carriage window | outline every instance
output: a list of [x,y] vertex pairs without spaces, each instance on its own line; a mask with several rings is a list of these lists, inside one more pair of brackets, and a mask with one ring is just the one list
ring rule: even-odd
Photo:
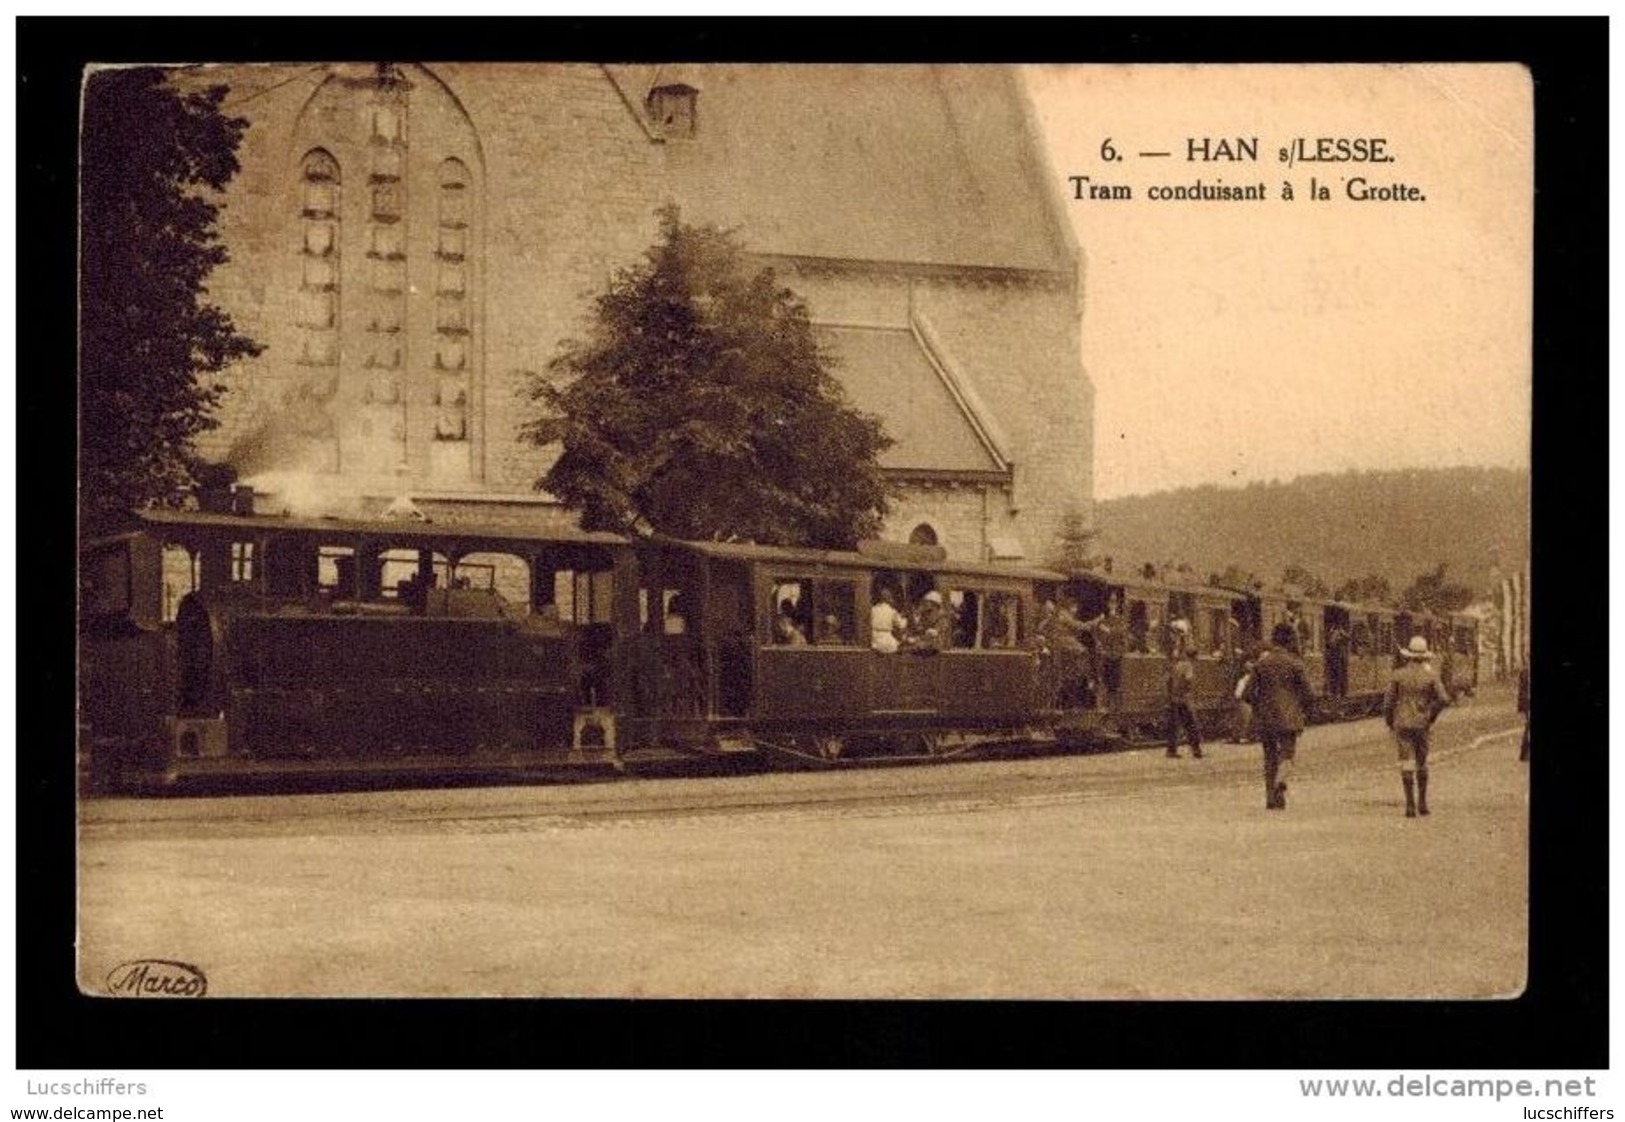
[[1141,653],[1148,652],[1150,648],[1152,621],[1150,606],[1144,600],[1132,599],[1129,602],[1128,625],[1131,651]]
[[661,628],[663,635],[683,635],[689,632],[691,624],[691,612],[690,599],[683,590],[672,588],[662,589],[661,596],[663,608]]
[[231,551],[231,580],[235,582],[250,582],[254,579],[255,557],[255,550],[253,542],[232,542]]
[[821,645],[855,645],[858,641],[857,585],[852,581],[830,580],[816,581],[798,579],[779,581],[772,586],[769,608],[771,643],[782,646]]
[[[569,585],[568,609],[571,622],[583,625],[613,622],[614,571],[579,571],[571,573],[561,573],[556,576],[556,599],[560,599],[558,585],[568,579]],[[560,607],[561,615],[566,607]]]
[[670,635],[688,635],[692,624],[690,599],[682,589],[666,587],[661,589],[639,588],[638,595],[640,628],[646,632]]
[[952,646],[961,649],[973,649],[977,647],[981,622],[983,594],[973,590],[952,590],[947,592],[945,605],[953,617]]
[[166,622],[173,622],[176,617],[180,600],[200,586],[199,558],[183,547],[174,545],[165,545],[162,551],[161,563],[163,592],[162,619]]
[[[1191,624],[1193,630],[1200,628],[1200,621],[1196,617],[1194,599],[1190,593],[1170,593],[1167,616],[1169,624],[1176,619],[1182,619]],[[1199,645],[1198,649],[1202,649],[1198,638]]]
[[815,643],[833,645],[854,645],[857,641],[856,585],[850,582],[836,581],[821,581],[813,584],[814,625],[813,634]]
[[1201,649],[1210,650],[1216,657],[1225,657],[1229,655],[1228,644],[1230,613],[1226,607],[1209,608],[1203,615],[1203,622],[1198,627],[1198,641]]
[[1372,639],[1370,626],[1368,622],[1363,620],[1356,620],[1353,624],[1350,643],[1351,653],[1355,655],[1364,655],[1369,653]]
[[1471,654],[1473,650],[1473,640],[1472,631],[1467,628],[1460,628],[1455,631],[1455,649],[1458,654]]
[[358,593],[356,561],[354,549],[344,547],[324,547],[319,552],[318,587],[322,592],[330,594],[334,599],[347,600],[355,599]]
[[530,609],[532,602],[532,579],[530,563],[523,557],[512,554],[493,552],[478,552],[460,556],[452,574],[452,587],[461,587],[494,592],[510,605],[521,610]]
[[991,592],[986,595],[984,632],[982,646],[987,649],[1011,649],[1021,646],[1023,633],[1021,614],[1021,600],[1019,594],[1007,592]]
[[812,597],[808,583],[797,580],[780,582],[773,586],[769,608],[772,642],[777,645],[799,646],[808,644],[813,610]]

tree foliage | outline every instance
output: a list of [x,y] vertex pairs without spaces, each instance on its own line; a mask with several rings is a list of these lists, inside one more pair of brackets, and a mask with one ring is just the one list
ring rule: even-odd
[[1251,571],[1233,563],[1220,572],[1210,573],[1208,580],[1209,586],[1245,591],[1250,591],[1262,587],[1262,581]]
[[210,415],[224,391],[199,380],[262,348],[236,330],[229,315],[205,299],[205,280],[228,257],[215,229],[218,208],[207,195],[222,190],[238,169],[235,153],[248,122],[221,113],[224,86],[183,94],[155,67],[96,71],[85,84],[81,143],[80,398],[80,478],[83,518],[88,529],[114,526],[130,508],[176,502],[195,481],[195,437],[219,423]]
[[566,342],[545,377],[532,376],[531,395],[543,412],[521,428],[522,437],[540,446],[562,445],[560,456],[538,485],[581,511],[585,528],[837,548],[877,534],[886,510],[887,486],[876,459],[891,443],[879,419],[851,409],[811,326],[806,304],[765,269],[752,272],[729,232],[683,224],[675,207],[659,210],[661,237],[639,264],[621,270],[597,299],[590,337]]
[[1290,564],[1284,570],[1281,578],[1282,584],[1296,589],[1306,596],[1318,598],[1326,597],[1329,591],[1325,582],[1302,565]]
[[1393,600],[1392,590],[1388,579],[1378,574],[1368,574],[1361,577],[1350,579],[1337,586],[1332,595],[1332,599],[1352,603],[1375,604],[1390,604]]
[[1096,570],[1104,563],[1104,559],[1097,554],[1094,547],[1099,532],[1089,525],[1082,513],[1073,510],[1063,515],[1051,564],[1062,572],[1073,573]]
[[1460,611],[1470,605],[1474,599],[1474,592],[1469,586],[1449,581],[1447,577],[1448,564],[1441,561],[1437,566],[1418,575],[1400,596],[1400,607],[1409,611],[1424,611],[1442,615]]

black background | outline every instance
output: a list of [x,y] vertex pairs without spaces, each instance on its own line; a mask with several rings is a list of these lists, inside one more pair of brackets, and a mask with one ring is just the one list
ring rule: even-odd
[[[19,580],[17,1062],[19,1069],[652,1067],[1303,1068],[1429,1069],[1607,1068],[1607,455],[1607,20],[1154,20],[346,20],[18,18],[18,555],[9,567]],[[123,1001],[82,997],[75,987],[74,791],[75,161],[79,84],[84,63],[370,59],[385,57],[610,61],[1327,62],[1517,61],[1529,66],[1536,84],[1536,274],[1534,380],[1534,623],[1540,717],[1533,766],[1530,988],[1518,1000],[1401,1002],[843,1002],[308,1000]]]

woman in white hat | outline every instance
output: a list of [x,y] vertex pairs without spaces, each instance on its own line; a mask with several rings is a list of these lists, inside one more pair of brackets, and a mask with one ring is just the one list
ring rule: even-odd
[[950,623],[941,593],[934,589],[924,594],[904,642],[916,653],[930,653],[945,649],[950,645],[949,634]]
[[1432,664],[1426,637],[1417,634],[1401,652],[1404,664],[1392,672],[1385,699],[1385,719],[1395,737],[1408,818],[1428,815],[1428,777],[1429,731],[1440,711],[1450,703],[1450,697]]

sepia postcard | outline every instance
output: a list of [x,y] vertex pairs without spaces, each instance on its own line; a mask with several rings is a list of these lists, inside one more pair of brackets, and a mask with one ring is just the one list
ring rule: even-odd
[[82,88],[77,984],[110,999],[362,997],[1155,1000],[1510,999],[1529,981],[1529,548],[1536,89],[1517,64],[1051,65],[363,62],[89,67]]

